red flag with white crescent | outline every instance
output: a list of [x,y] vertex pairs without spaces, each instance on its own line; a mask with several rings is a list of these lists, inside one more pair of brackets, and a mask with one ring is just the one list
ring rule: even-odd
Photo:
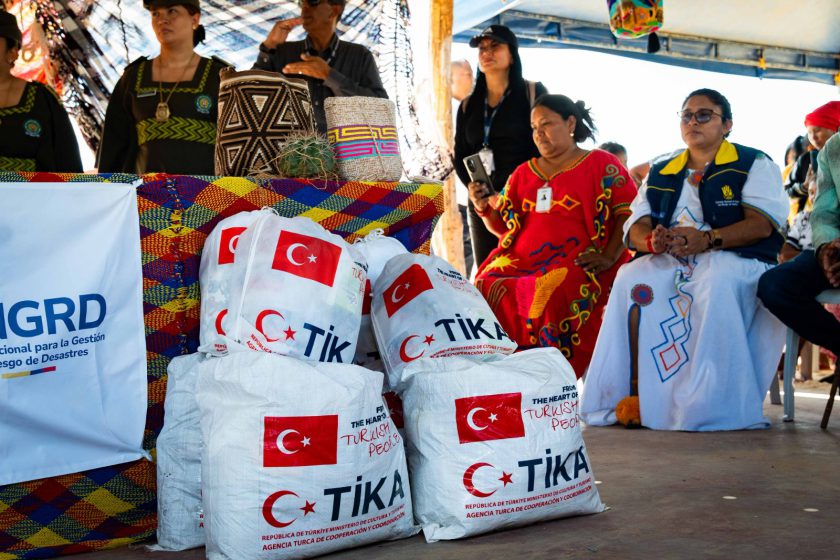
[[383,293],[385,307],[388,317],[392,316],[400,309],[420,294],[428,290],[432,290],[433,286],[427,274],[420,264],[413,264],[404,271]]
[[521,409],[521,393],[508,393],[504,394],[489,395],[461,398],[455,400],[456,424],[460,442],[464,443],[524,437],[525,433]]
[[233,263],[235,258],[235,252],[240,235],[248,228],[245,227],[232,227],[221,230],[220,240],[218,262],[219,265]]
[[282,230],[279,235],[272,268],[278,270],[321,283],[329,287],[333,286],[342,251],[341,247],[327,241],[291,231]]
[[337,464],[338,430],[338,415],[325,415],[323,416],[276,417],[264,416],[263,453],[263,467],[294,467]]

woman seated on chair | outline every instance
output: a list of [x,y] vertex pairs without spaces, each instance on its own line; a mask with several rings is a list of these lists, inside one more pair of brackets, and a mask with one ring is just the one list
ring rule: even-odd
[[762,413],[762,404],[781,354],[786,330],[755,298],[759,276],[774,265],[783,240],[779,229],[789,210],[778,166],[761,151],[726,141],[733,125],[731,108],[725,97],[714,90],[702,89],[689,94],[679,111],[681,135],[688,149],[677,156],[654,165],[634,202],[625,229],[630,246],[638,251],[636,259],[621,269],[616,279],[583,391],[582,416],[590,426],[616,423],[615,406],[637,386],[641,424],[652,429],[701,431],[761,428],[770,425]]
[[629,214],[629,205],[636,193],[636,188],[627,171],[615,156],[603,150],[584,150],[577,144],[593,136],[593,122],[582,101],[574,102],[564,95],[543,95],[536,100],[531,116],[533,138],[541,156],[516,167],[501,194],[491,196],[483,183],[470,183],[470,196],[477,212],[491,232],[500,238],[499,245],[479,267],[476,284],[490,304],[508,335],[522,347],[557,346],[569,360],[579,377],[585,372],[597,337],[604,305],[618,267],[630,258],[622,239],[622,226]]

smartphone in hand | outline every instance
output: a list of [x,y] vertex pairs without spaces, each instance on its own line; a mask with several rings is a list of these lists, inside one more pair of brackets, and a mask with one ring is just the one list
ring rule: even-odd
[[469,175],[471,182],[480,182],[486,184],[489,190],[487,197],[495,194],[495,190],[489,175],[486,170],[478,153],[463,158],[463,161]]

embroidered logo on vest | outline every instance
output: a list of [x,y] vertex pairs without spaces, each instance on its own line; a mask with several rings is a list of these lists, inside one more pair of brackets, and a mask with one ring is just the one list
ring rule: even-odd
[[204,94],[200,94],[195,98],[195,102],[196,110],[200,113],[205,114],[209,114],[212,108],[213,104],[212,98],[208,95]]
[[40,138],[42,131],[42,127],[38,120],[30,119],[24,122],[24,130],[26,135],[35,138]]
[[732,189],[729,185],[724,185],[721,190],[723,196],[725,200],[732,200],[734,196]]

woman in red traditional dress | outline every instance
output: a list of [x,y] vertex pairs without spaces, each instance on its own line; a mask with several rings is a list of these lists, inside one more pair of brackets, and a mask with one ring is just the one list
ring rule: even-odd
[[535,103],[531,116],[532,134],[541,156],[521,165],[513,172],[501,194],[490,196],[485,185],[477,183],[472,186],[469,197],[488,228],[500,238],[499,245],[479,267],[476,283],[507,332],[520,348],[555,346],[569,359],[579,378],[583,375],[591,358],[608,294],[618,268],[630,258],[623,242],[623,225],[629,214],[629,206],[638,191],[628,172],[614,155],[598,149],[586,151],[577,144],[593,136],[594,124],[582,100],[576,103],[564,95],[543,95]]

